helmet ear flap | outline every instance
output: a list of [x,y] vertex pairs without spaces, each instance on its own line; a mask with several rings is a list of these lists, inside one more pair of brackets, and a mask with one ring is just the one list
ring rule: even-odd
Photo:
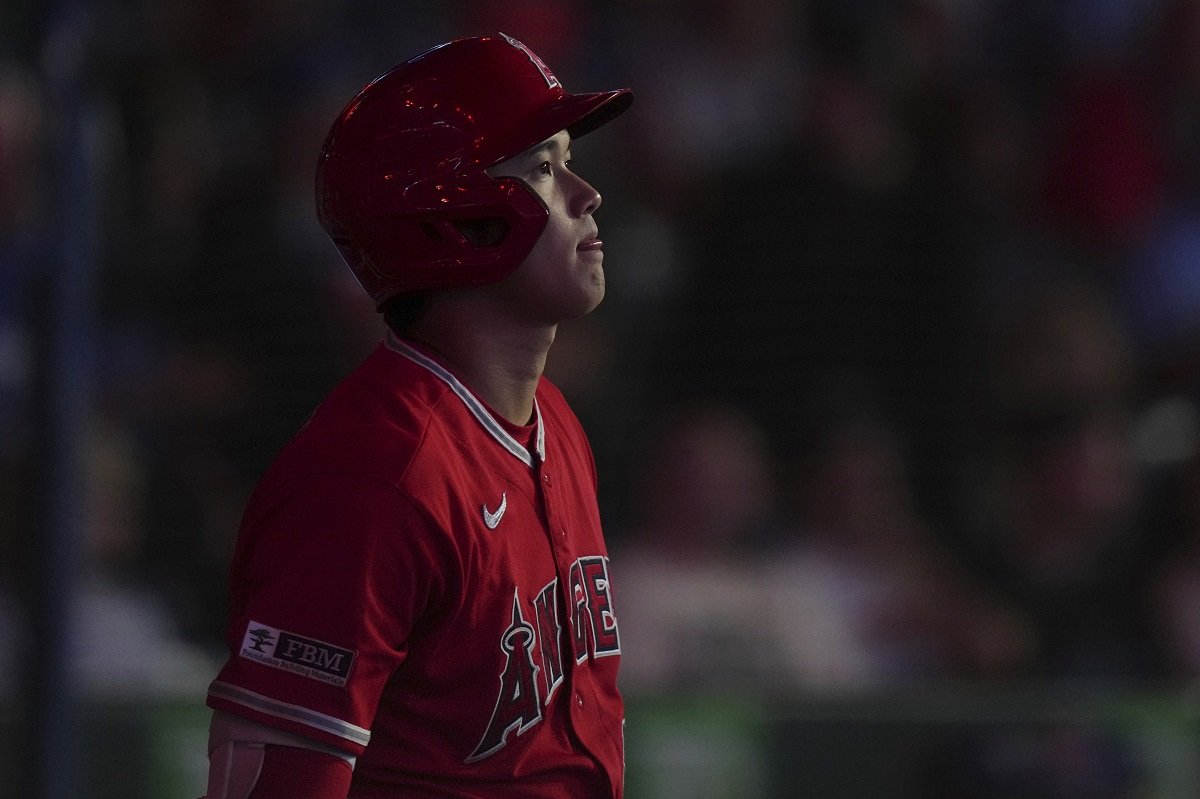
[[[417,292],[454,285],[479,285],[499,280],[516,269],[532,249],[545,226],[550,212],[541,198],[521,180],[514,178],[489,178],[469,186],[448,181],[429,181],[409,187],[405,203],[420,210],[354,219],[353,228],[334,240],[345,259],[368,280],[360,279],[378,306],[395,294]],[[440,202],[444,192],[453,192],[453,202]]]
[[493,177],[483,174],[474,177],[463,175],[451,180],[434,179],[412,184],[404,191],[404,206],[417,209],[413,215],[424,232],[436,246],[447,248],[446,255],[464,266],[487,262],[497,278],[518,267],[540,235],[549,217],[549,210],[543,199],[521,179],[510,176]]

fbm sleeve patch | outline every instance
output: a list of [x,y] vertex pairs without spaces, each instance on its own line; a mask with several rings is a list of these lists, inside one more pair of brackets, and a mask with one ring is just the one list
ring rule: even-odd
[[354,651],[335,646],[329,643],[301,636],[251,620],[244,636],[240,653],[243,657],[268,666],[292,672],[310,678],[342,687],[346,684],[355,655]]

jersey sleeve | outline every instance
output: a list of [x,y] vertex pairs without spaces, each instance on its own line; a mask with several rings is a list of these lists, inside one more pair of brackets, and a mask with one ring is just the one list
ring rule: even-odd
[[231,655],[209,690],[209,706],[320,740],[356,756],[365,750],[379,698],[387,681],[406,658],[410,634],[443,589],[444,543],[421,510],[394,485],[373,478],[346,474],[323,474],[293,480],[255,494],[244,517],[231,573],[231,621],[227,639]]

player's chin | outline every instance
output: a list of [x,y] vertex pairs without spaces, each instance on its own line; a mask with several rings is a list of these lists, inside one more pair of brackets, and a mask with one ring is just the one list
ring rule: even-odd
[[588,276],[589,280],[589,288],[591,296],[591,305],[589,311],[598,306],[605,296],[606,286],[606,278],[602,263],[598,263],[590,272]]
[[595,270],[588,273],[578,291],[574,292],[568,307],[564,309],[564,318],[567,319],[585,316],[601,304],[605,295],[605,285],[604,274],[602,270]]
[[589,313],[597,308],[603,301],[605,294],[605,289],[603,280],[602,276],[600,281],[593,295],[591,303],[586,312]]

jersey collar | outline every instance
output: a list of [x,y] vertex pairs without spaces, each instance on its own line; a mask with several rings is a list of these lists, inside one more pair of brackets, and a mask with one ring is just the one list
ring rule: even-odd
[[[422,367],[447,384],[486,431],[514,456],[531,468],[535,465],[534,457],[527,448],[517,441],[491,413],[485,405],[444,366],[407,343],[389,330],[385,339],[387,347]],[[545,462],[544,428],[539,406],[535,397],[534,403],[535,435],[535,446],[537,461]]]

